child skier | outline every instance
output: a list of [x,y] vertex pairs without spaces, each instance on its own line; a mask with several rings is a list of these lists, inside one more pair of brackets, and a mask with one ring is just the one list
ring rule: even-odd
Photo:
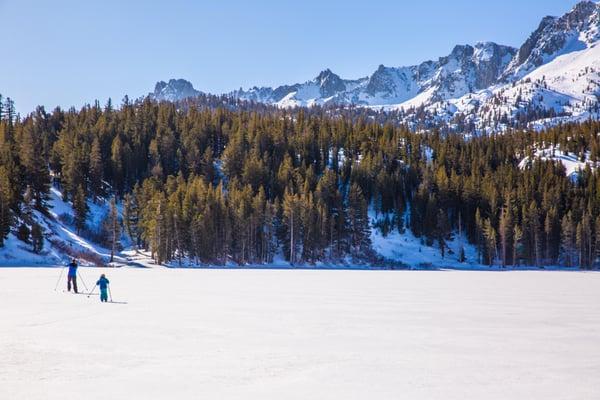
[[108,287],[109,281],[105,276],[105,274],[102,274],[100,278],[97,282],[96,285],[98,285],[100,289],[100,298],[101,302],[107,302],[108,300]]

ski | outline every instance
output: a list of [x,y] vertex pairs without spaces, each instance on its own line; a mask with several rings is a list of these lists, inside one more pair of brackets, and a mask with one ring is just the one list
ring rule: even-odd
[[65,290],[61,291],[64,293],[68,293],[80,295],[87,295],[85,296],[93,295],[97,296],[100,294],[96,293],[91,293],[80,292],[76,293]]

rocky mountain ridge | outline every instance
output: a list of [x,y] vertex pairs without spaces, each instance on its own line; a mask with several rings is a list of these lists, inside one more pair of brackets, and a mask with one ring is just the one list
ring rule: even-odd
[[[600,4],[592,1],[582,1],[562,17],[546,16],[519,49],[490,42],[481,42],[474,45],[456,45],[450,54],[433,61],[426,61],[418,65],[403,67],[389,67],[382,65],[369,76],[357,79],[344,79],[327,68],[307,82],[275,87],[258,87],[237,90],[227,94],[235,99],[288,107],[323,105],[346,106],[350,105],[397,111],[405,122],[420,122],[468,125],[474,129],[495,130],[505,128],[515,121],[525,120],[534,124],[550,124],[575,119],[597,118],[600,95],[600,53],[597,46],[600,39]],[[157,83],[155,90],[150,96],[158,100],[176,101],[201,94],[189,82],[180,79]]]

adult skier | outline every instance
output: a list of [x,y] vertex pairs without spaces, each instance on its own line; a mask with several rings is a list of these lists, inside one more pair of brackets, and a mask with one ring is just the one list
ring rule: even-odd
[[77,270],[78,266],[77,262],[75,258],[73,258],[71,262],[71,263],[68,264],[68,283],[67,287],[69,292],[71,289],[71,284],[73,285],[74,293],[78,293],[77,284]]
[[96,283],[97,287],[98,285],[100,289],[100,298],[101,302],[107,302],[108,300],[108,287],[109,281],[105,276],[105,274],[102,274],[100,278]]

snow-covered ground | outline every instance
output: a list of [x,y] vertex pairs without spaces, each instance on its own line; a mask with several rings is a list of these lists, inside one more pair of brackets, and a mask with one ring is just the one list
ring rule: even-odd
[[[415,237],[408,228],[401,234],[396,229],[385,237],[376,229],[371,229],[371,239],[373,248],[377,254],[387,259],[401,262],[411,269],[443,268],[464,269],[490,269],[489,267],[477,263],[478,259],[476,248],[472,245],[468,244],[466,238],[455,238],[446,242],[447,248],[445,257],[442,259],[440,250],[436,243],[432,246],[426,246],[423,239]],[[464,248],[466,258],[465,262],[459,262],[460,246]]]
[[600,273],[541,272],[375,271],[182,270],[159,268],[80,269],[81,275],[89,286],[103,271],[111,281],[114,303],[101,304],[98,298],[52,291],[60,271],[54,268],[0,268],[0,286],[4,305],[0,312],[0,399],[20,400],[245,399],[546,399],[600,399],[598,373],[600,366]]
[[[536,149],[534,153],[534,159],[545,161],[551,161],[560,162],[564,167],[566,176],[573,179],[577,178],[581,171],[585,170],[588,165],[592,169],[598,168],[596,164],[590,160],[590,153],[586,152],[584,162],[577,155],[563,151],[558,147],[549,146],[542,149]],[[524,169],[531,165],[532,161],[529,157],[524,157],[519,164],[519,168]]]
[[[48,202],[50,218],[37,211],[33,211],[33,219],[42,226],[44,233],[44,242],[43,251],[39,254],[32,252],[31,245],[18,240],[14,232],[10,233],[3,247],[0,247],[0,266],[47,265],[65,264],[70,256],[62,249],[55,245],[59,244],[73,253],[78,253],[81,262],[88,263],[82,256],[87,255],[108,261],[110,254],[110,250],[106,249],[77,233],[75,227],[63,219],[71,220],[75,217],[71,202],[63,202],[61,191],[55,187],[51,187]],[[95,203],[88,199],[88,212],[86,226],[96,229],[101,226],[103,220],[109,212],[109,203],[105,199]],[[125,259],[116,255],[116,261],[124,263]],[[121,213],[122,205],[118,203],[117,207]],[[127,243],[127,238],[123,235],[122,242]]]

